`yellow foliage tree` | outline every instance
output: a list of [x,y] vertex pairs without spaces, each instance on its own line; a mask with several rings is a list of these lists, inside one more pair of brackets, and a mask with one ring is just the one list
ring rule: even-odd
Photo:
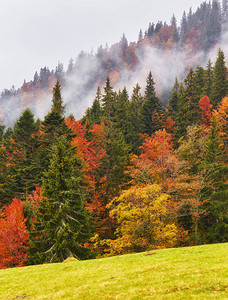
[[102,243],[106,245],[106,249],[104,251],[108,255],[113,255],[126,253],[143,251],[157,248],[172,247],[177,243],[177,238],[178,230],[175,224],[171,219],[168,208],[169,196],[162,192],[161,186],[156,184],[148,185],[142,187],[134,186],[127,190],[122,192],[122,193],[119,197],[114,199],[109,205],[111,209],[110,214],[119,226],[115,233],[118,239],[112,240],[103,240]]

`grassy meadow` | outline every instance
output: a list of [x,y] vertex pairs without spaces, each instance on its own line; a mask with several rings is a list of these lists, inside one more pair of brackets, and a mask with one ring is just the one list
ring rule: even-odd
[[181,248],[157,250],[141,253],[84,261],[79,261],[70,259],[63,263],[32,266],[10,269],[0,270],[0,299],[50,299],[126,299],[221,299],[228,299],[228,243]]

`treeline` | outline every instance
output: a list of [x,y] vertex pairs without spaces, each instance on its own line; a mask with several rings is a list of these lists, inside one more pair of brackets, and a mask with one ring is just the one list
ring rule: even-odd
[[222,6],[218,0],[214,0],[208,3],[205,1],[199,6],[195,12],[190,8],[188,13],[184,12],[182,16],[180,27],[177,25],[177,21],[175,15],[171,18],[169,25],[165,22],[159,21],[156,24],[150,23],[148,28],[144,34],[141,29],[139,35],[139,40],[147,39],[163,48],[169,47],[174,45],[181,48],[184,47],[194,46],[195,50],[200,50],[209,51],[214,45],[220,41],[221,35],[227,29],[228,13],[228,5],[227,0],[222,1]]
[[[172,17],[169,23],[159,21],[155,24],[150,22],[148,29],[144,33],[140,30],[138,41],[129,43],[125,35],[123,35],[120,41],[109,47],[100,46],[95,53],[87,53],[82,51],[76,59],[70,59],[68,66],[64,69],[63,65],[60,61],[55,69],[51,70],[46,66],[35,72],[33,79],[26,82],[18,89],[14,87],[2,91],[0,99],[0,113],[5,124],[12,125],[15,121],[14,114],[18,116],[28,105],[35,114],[40,116],[41,107],[46,107],[47,95],[49,96],[55,84],[56,80],[59,80],[63,90],[68,90],[68,103],[81,103],[98,85],[102,86],[105,82],[107,73],[113,83],[119,83],[124,76],[129,76],[130,81],[131,71],[135,72],[147,55],[146,48],[155,49],[159,49],[160,56],[164,51],[164,56],[169,55],[168,51],[174,49],[176,53],[181,53],[186,52],[188,57],[192,57],[192,66],[199,64],[193,56],[200,51],[204,52],[206,56],[210,49],[211,49],[220,42],[222,34],[227,33],[228,15],[228,9],[227,0],[223,0],[221,4],[218,0],[213,0],[212,3],[203,2],[194,13],[191,8],[187,14],[184,11],[180,26],[178,26],[175,16]],[[169,88],[162,87],[167,90],[162,90],[161,101],[166,104],[169,96]],[[8,107],[14,107],[14,113],[13,115],[8,113]]]
[[66,118],[59,80],[54,87],[51,111],[41,120],[36,120],[30,110],[26,109],[12,127],[6,130],[1,125],[0,172],[0,201],[1,207],[0,230],[0,264],[1,268],[33,264],[62,261],[71,256],[81,259],[85,259],[97,256],[121,254],[158,248],[221,242],[228,242],[227,187],[227,173],[228,143],[227,139],[228,85],[227,73],[223,51],[219,49],[214,68],[209,60],[206,70],[201,67],[190,70],[183,83],[176,80],[168,106],[164,107],[155,92],[155,85],[151,71],[148,75],[144,94],[137,83],[130,98],[126,88],[115,92],[108,77],[103,92],[98,88],[92,107],[88,108],[82,120],[76,121],[73,114]]

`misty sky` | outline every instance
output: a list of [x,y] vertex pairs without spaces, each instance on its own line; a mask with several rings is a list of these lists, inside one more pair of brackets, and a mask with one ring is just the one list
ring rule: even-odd
[[194,10],[204,1],[200,0],[117,0],[113,1],[107,0],[0,0],[0,39],[1,43],[0,50],[0,91],[13,85],[17,88],[21,86],[25,78],[27,81],[31,80],[36,70],[39,71],[41,67],[47,66],[51,69],[55,67],[59,61],[63,62],[66,69],[71,56],[74,60],[81,50],[90,51],[93,49],[95,53],[100,44],[105,46],[106,42],[110,45],[120,40],[124,32],[129,42],[137,40],[140,27],[144,32],[147,28],[150,21],[155,23],[159,20],[169,23],[173,13],[176,15],[179,25],[182,14],[185,9],[188,13],[190,7]]

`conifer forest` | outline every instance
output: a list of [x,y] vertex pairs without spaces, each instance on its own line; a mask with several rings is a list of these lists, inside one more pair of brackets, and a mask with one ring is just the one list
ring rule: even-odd
[[[51,262],[61,262],[71,256],[81,260],[164,248],[228,242],[228,70],[227,65],[228,53],[220,40],[228,38],[228,0],[204,2],[194,11],[184,12],[179,27],[174,14],[169,22],[150,23],[146,30],[139,30],[138,41],[129,43],[124,34],[120,41],[110,47],[99,47],[96,53],[81,52],[76,60],[71,59],[66,70],[60,62],[54,71],[45,66],[19,88],[3,89],[0,98],[0,268],[6,268]],[[157,57],[163,71],[158,74],[156,63],[152,57]],[[215,60],[208,59],[214,50]],[[172,69],[172,76],[167,80],[168,71]],[[151,57],[153,64],[147,64]]]

